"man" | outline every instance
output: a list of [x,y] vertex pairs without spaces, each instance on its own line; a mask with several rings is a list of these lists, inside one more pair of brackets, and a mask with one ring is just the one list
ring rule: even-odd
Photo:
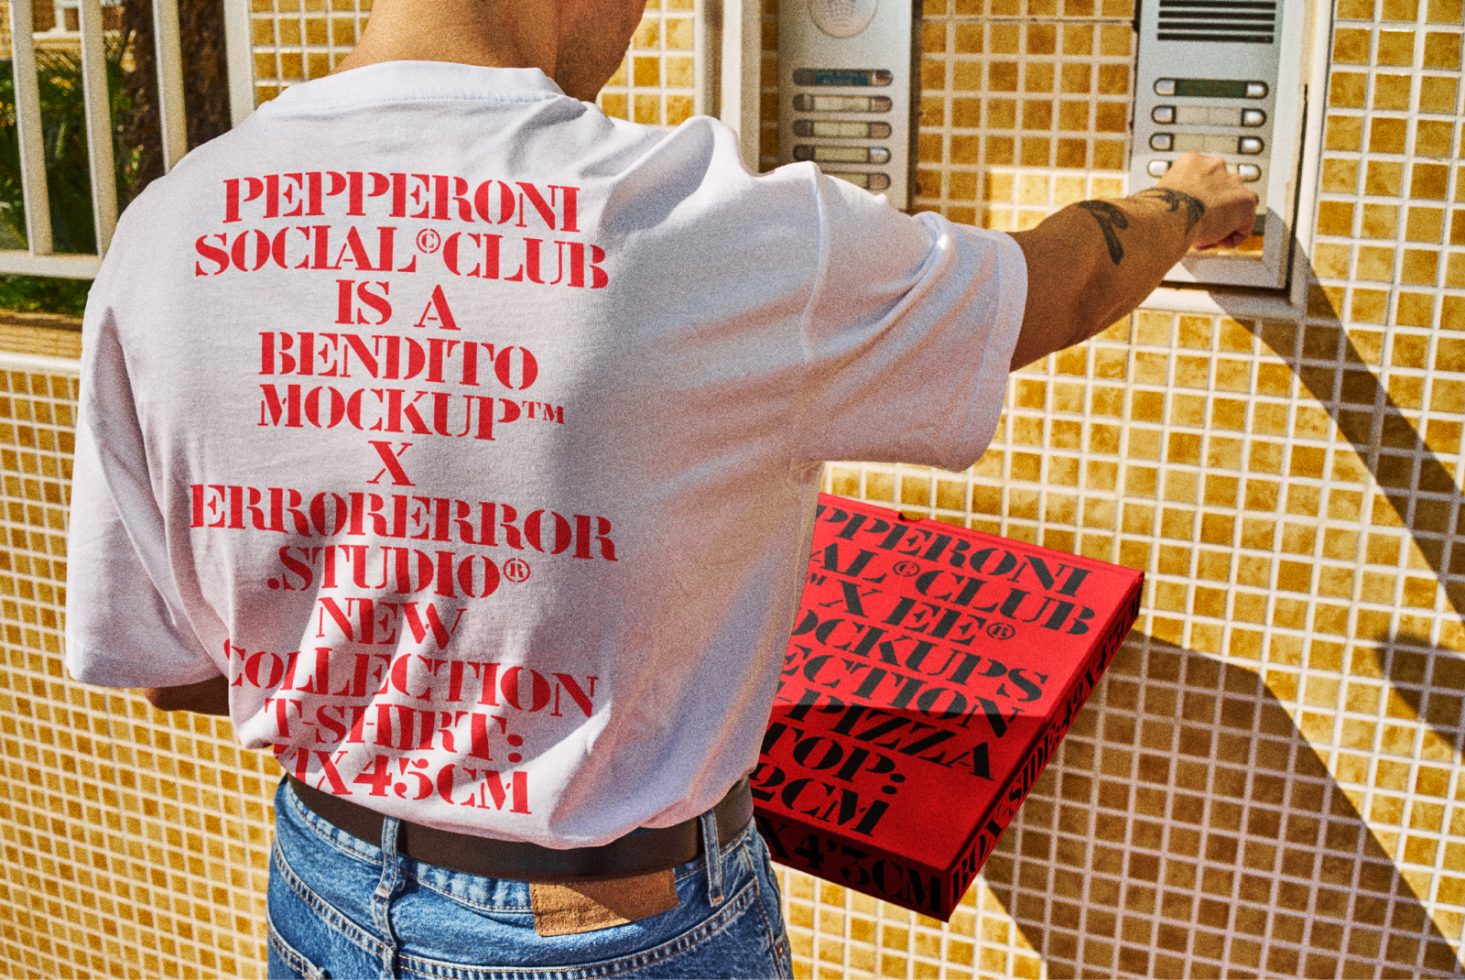
[[1258,202],[1215,158],[1183,156],[1157,187],[1120,201],[1084,201],[1015,236],[904,214],[802,163],[755,177],[740,167],[731,133],[704,117],[665,133],[607,119],[589,103],[620,62],[645,0],[377,0],[361,43],[331,76],[292,87],[226,135],[197,149],[129,206],[88,300],[72,509],[66,665],[83,682],[143,689],[155,707],[228,715],[245,747],[270,748],[281,762],[268,909],[271,976],[442,975],[787,975],[791,967],[777,889],[747,791],[802,581],[822,460],[899,460],[963,470],[984,451],[1002,407],[1007,372],[1094,334],[1132,309],[1188,249],[1240,241]]

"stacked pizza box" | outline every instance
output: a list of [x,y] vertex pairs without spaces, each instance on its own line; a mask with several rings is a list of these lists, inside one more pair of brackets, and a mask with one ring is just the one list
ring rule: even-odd
[[821,494],[805,591],[785,659],[780,688],[752,783],[758,824],[778,862],[931,916],[949,918],[1139,615],[1143,573],[929,520],[908,520],[892,510]]

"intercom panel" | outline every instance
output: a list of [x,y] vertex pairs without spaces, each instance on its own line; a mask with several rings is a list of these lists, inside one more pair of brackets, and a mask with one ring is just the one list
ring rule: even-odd
[[1178,156],[1190,150],[1220,156],[1260,197],[1253,239],[1228,253],[1194,253],[1171,271],[1166,281],[1274,288],[1285,286],[1299,162],[1302,90],[1300,67],[1304,38],[1305,0],[1143,0],[1139,13],[1131,181],[1131,191],[1155,184]]
[[779,10],[779,84],[780,162],[812,160],[826,173],[886,197],[894,207],[908,209],[911,197],[913,128],[914,25],[920,16],[919,5],[908,0],[783,0]]

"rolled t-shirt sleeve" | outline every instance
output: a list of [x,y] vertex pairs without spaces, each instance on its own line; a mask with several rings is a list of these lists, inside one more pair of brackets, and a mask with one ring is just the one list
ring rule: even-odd
[[120,349],[97,303],[90,303],[88,314],[98,313],[99,322],[85,325],[84,342],[91,345],[83,358],[68,533],[64,667],[73,679],[106,687],[165,687],[199,683],[224,672],[201,648],[188,623],[168,562],[163,521],[147,477],[147,466]]
[[931,212],[908,216],[872,194],[816,172],[821,260],[803,331],[810,386],[806,393],[802,451],[805,459],[917,463],[958,471],[973,465],[990,443],[1005,400],[1007,375],[1024,314],[1028,282],[1025,258],[1015,240],[1006,234],[957,224]]

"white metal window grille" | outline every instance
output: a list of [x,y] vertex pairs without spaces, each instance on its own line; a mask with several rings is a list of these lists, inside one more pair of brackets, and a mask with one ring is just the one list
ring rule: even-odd
[[[44,163],[36,60],[33,0],[9,0],[15,103],[27,237],[26,249],[0,249],[0,273],[81,278],[94,278],[114,232],[118,211],[104,47],[102,0],[51,0],[56,9],[58,29],[65,33],[65,10],[74,10],[81,58],[91,196],[98,252],[94,254],[56,253],[53,247],[47,179]],[[158,79],[158,100],[165,171],[171,169],[187,150],[178,0],[152,0]],[[232,117],[236,125],[255,108],[247,0],[225,0],[224,17]]]

